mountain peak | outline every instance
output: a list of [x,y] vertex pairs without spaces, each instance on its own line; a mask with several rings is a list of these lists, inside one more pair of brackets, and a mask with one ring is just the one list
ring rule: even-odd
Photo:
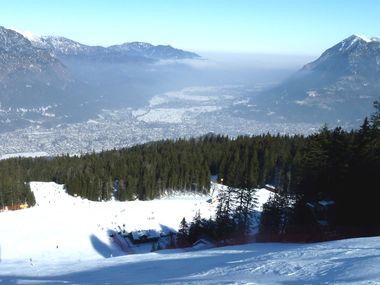
[[149,48],[153,47],[153,45],[149,43],[143,42],[127,42],[122,45],[141,48]]
[[367,46],[368,44],[379,43],[380,43],[380,37],[366,37],[368,36],[354,34],[347,38],[343,40],[339,43],[330,49],[332,49],[338,47],[340,52],[349,51],[353,50],[357,47],[363,46]]
[[355,34],[343,40],[339,43],[327,51],[331,50],[332,49],[338,49],[339,52],[345,52],[353,50],[359,46],[366,46],[367,44],[372,42],[372,41],[369,37],[360,35],[355,35]]
[[359,39],[364,41],[368,43],[369,42],[371,42],[371,38],[368,37],[364,35],[353,34],[353,35],[346,39],[360,40]]
[[43,36],[37,41],[32,41],[33,45],[37,47],[45,49],[50,50],[55,54],[57,55],[61,55],[78,54],[81,50],[85,46],[77,42],[67,38],[60,36]]
[[[377,57],[380,51],[380,37],[374,37],[370,38],[366,36],[354,34],[344,39],[332,47],[328,49],[316,60],[303,66],[303,70],[321,70],[325,71],[329,70],[335,72],[342,72],[349,71],[353,74],[358,74],[360,69],[366,70],[369,65],[379,66],[378,63]],[[378,72],[376,68],[376,74]]]

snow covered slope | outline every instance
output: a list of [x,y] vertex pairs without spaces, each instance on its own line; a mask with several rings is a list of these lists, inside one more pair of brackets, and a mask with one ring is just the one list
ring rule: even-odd
[[380,284],[380,270],[378,266],[380,259],[380,237],[344,240],[314,244],[251,244],[212,249],[202,251],[182,252],[178,250],[168,250],[139,255],[131,255],[102,259],[94,259],[85,261],[53,263],[48,259],[40,260],[32,264],[26,261],[3,261],[0,265],[0,283],[9,284],[266,284]]
[[38,261],[47,259],[56,262],[60,260],[79,260],[108,257],[124,254],[111,241],[109,237],[110,231],[117,231],[124,227],[126,231],[154,229],[159,231],[163,228],[177,229],[183,216],[190,222],[198,209],[205,218],[213,215],[215,205],[206,202],[207,196],[195,196],[185,195],[174,197],[168,197],[162,200],[123,202],[112,201],[106,202],[95,202],[80,198],[67,195],[62,186],[54,183],[32,182],[31,187],[36,199],[36,206],[22,211],[5,212],[0,214],[0,231],[1,257],[4,261],[13,259]]
[[[192,220],[198,210],[204,218],[208,218],[214,215],[216,203],[210,203],[210,196],[187,193],[168,196],[156,200],[123,202],[114,201],[104,202],[95,202],[66,194],[63,185],[43,182],[32,182],[31,187],[36,199],[36,206],[25,210],[0,213],[0,235],[1,257],[3,261],[15,259],[24,260],[40,260],[49,259],[49,261],[71,260],[101,258],[125,254],[110,240],[110,232],[124,230],[128,232],[137,230],[176,231],[183,217],[188,221]],[[268,199],[268,190],[261,189],[259,196],[262,203]],[[135,248],[135,252],[150,252],[151,246]],[[213,190],[222,187],[214,183]],[[217,191],[213,191],[216,196]]]
[[[163,250],[152,253],[125,255],[109,239],[108,231],[124,226],[126,230],[143,229],[177,228],[183,215],[190,221],[198,209],[205,218],[213,214],[215,205],[207,202],[210,197],[186,194],[166,197],[160,200],[124,202],[93,202],[76,197],[67,196],[61,184],[34,182],[30,185],[36,197],[37,205],[33,208],[11,212],[0,213],[0,284],[191,284],[380,284],[380,238],[364,238],[314,244],[252,244],[197,251],[189,251],[189,249]],[[262,188],[257,192],[262,203],[270,194]]]

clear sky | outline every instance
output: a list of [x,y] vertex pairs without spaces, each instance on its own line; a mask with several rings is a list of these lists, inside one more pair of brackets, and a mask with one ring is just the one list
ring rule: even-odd
[[352,34],[380,36],[380,0],[374,0],[0,0],[0,25],[9,28],[32,32],[39,35],[61,35],[86,44],[110,45],[133,41],[143,41],[155,44],[170,44],[176,47],[196,51],[207,51],[312,55],[319,54],[329,47]]

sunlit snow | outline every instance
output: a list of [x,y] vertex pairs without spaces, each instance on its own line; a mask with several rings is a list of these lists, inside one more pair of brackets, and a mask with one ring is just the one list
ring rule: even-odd
[[[179,194],[166,196],[162,200],[123,202],[94,202],[78,197],[67,196],[61,184],[34,182],[30,185],[36,197],[37,205],[29,209],[0,213],[0,284],[380,284],[380,237],[364,238],[312,244],[298,244],[258,243],[201,250],[190,249],[161,250],[152,253],[136,254],[125,254],[113,243],[108,235],[107,230],[124,224],[128,230],[166,226],[176,229],[183,216],[190,220],[196,211],[200,210],[204,217],[211,216],[215,209],[215,205],[208,202],[210,195]],[[257,192],[260,203],[265,202],[270,194],[268,190],[262,189]],[[214,191],[221,186],[213,184]]]

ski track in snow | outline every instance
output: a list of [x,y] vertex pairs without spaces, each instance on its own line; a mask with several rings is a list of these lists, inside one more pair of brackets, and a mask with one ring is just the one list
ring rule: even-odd
[[[190,221],[198,209],[204,217],[209,217],[214,211],[213,205],[206,202],[208,196],[182,194],[160,200],[124,202],[93,202],[77,197],[68,196],[64,191],[62,186],[54,183],[33,182],[31,186],[36,196],[37,205],[33,208],[11,212],[0,213],[0,284],[380,284],[380,237],[352,239],[312,244],[257,243],[201,250],[180,249],[172,250],[163,250],[151,253],[124,255],[110,240],[106,230],[125,224],[126,230],[157,228],[163,223],[167,226],[176,229],[184,215]],[[264,195],[269,196],[267,192],[259,190],[259,200],[264,201]]]

